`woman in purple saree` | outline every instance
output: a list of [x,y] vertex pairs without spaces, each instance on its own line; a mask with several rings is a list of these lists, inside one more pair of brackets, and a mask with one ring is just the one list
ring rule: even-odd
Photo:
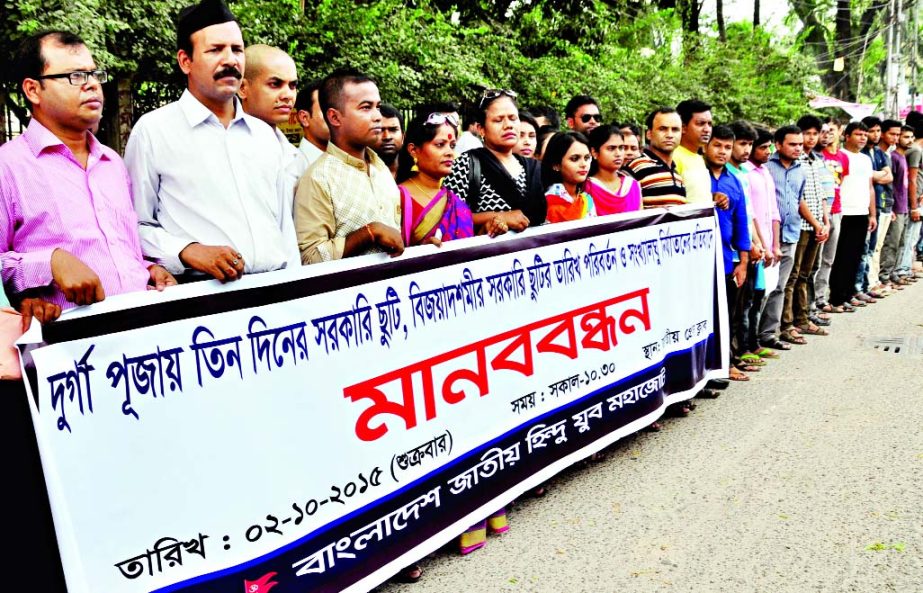
[[450,172],[455,156],[455,147],[457,139],[457,122],[452,114],[433,113],[426,118],[415,118],[408,126],[400,158],[397,178],[401,194],[402,216],[402,233],[404,242],[406,246],[433,243],[474,236],[473,217],[467,204],[442,185],[442,179]]

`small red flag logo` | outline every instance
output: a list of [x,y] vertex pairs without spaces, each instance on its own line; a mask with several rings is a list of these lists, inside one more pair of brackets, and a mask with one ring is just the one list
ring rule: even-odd
[[244,580],[245,589],[245,593],[267,593],[279,583],[271,580],[274,577],[279,573],[274,572],[270,572],[254,581]]

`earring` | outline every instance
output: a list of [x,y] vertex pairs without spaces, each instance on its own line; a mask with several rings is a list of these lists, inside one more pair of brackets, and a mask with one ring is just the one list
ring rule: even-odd
[[411,168],[411,172],[418,172],[419,170],[417,164],[417,159],[415,156],[413,160],[415,162]]

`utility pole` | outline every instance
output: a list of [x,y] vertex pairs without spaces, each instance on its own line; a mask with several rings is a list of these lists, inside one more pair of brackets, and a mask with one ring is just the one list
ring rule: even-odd
[[884,77],[885,94],[884,99],[883,110],[885,114],[889,114],[891,110],[893,102],[892,96],[893,90],[892,78],[893,62],[894,32],[894,15],[895,17],[894,4],[895,0],[889,0],[887,20],[888,25],[886,39],[885,43],[886,47],[886,55]]
[[904,57],[902,36],[903,26],[903,0],[895,0],[896,10],[894,24],[894,79],[895,83],[894,104],[891,115],[895,117],[899,116],[900,110],[907,96],[905,92],[906,72],[904,65]]
[[917,39],[918,35],[917,14],[919,10],[919,0],[913,0],[912,15],[912,29],[910,33],[910,37],[912,41],[912,47],[910,59],[911,70],[910,91],[910,101],[911,109],[915,110],[917,102],[917,66],[918,52]]

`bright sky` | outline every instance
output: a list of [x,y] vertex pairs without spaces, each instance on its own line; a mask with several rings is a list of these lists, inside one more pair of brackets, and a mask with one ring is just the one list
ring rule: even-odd
[[[780,32],[787,32],[783,22],[789,11],[788,3],[775,0],[761,0],[761,24],[765,27]],[[752,21],[754,5],[754,0],[725,0],[724,7],[726,22],[747,21]],[[716,0],[704,0],[702,11],[702,19],[710,22],[714,20],[716,11]]]

